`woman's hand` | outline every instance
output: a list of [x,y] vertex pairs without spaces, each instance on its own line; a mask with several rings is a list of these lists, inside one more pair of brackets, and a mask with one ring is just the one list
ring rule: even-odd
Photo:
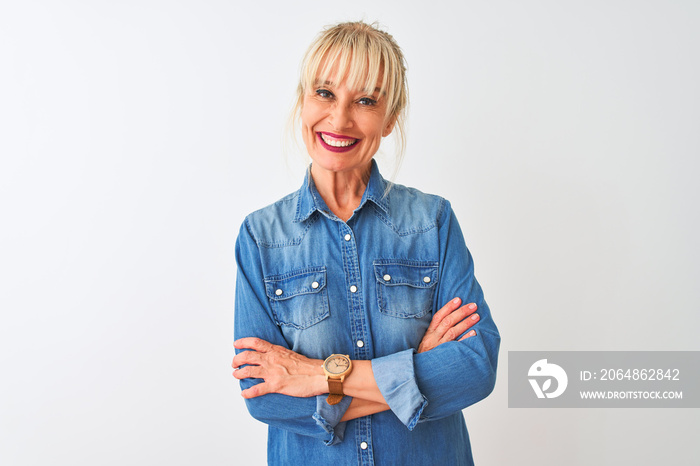
[[[433,317],[429,327],[426,332],[418,348],[418,353],[428,351],[448,341],[453,341],[479,321],[479,316],[476,312],[477,307],[475,303],[471,303],[461,307],[461,298],[455,298],[442,307]],[[471,330],[464,337],[460,338],[460,341],[476,335],[476,330]]]
[[233,358],[232,368],[237,369],[232,373],[237,379],[252,378],[259,378],[265,381],[240,392],[244,398],[252,398],[269,393],[278,393],[298,397],[308,397],[322,394],[328,391],[322,366],[323,361],[311,359],[281,346],[275,345],[259,338],[249,337],[240,339],[234,342],[234,347],[238,349],[250,349],[240,353]]

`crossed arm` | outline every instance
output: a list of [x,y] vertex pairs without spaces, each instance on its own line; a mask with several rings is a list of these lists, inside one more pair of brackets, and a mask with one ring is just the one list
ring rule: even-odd
[[[279,345],[275,345],[259,338],[247,337],[234,341],[235,349],[248,349],[233,357],[234,376],[238,379],[257,378],[265,381],[242,391],[241,395],[247,399],[253,398],[270,393],[275,393],[297,397],[310,397],[328,393],[328,387],[322,367],[323,360],[309,358]],[[479,321],[476,304],[472,303],[462,306],[460,298],[453,298],[434,315],[417,351],[419,353],[426,352],[446,342],[465,339],[476,335],[475,330],[468,330]],[[359,360],[353,362],[353,370],[343,383],[343,392],[353,398],[341,421],[345,421],[387,410],[389,407],[378,387],[372,369],[371,361]]]
[[[233,361],[234,376],[240,380],[248,409],[253,417],[272,426],[321,439],[329,446],[341,441],[346,425],[341,422],[386,410],[390,408],[409,430],[413,430],[418,422],[440,419],[481,400],[492,391],[495,383],[498,350],[500,338],[481,289],[474,275],[473,262],[450,204],[446,200],[440,210],[438,228],[440,276],[453,278],[443,281],[436,291],[434,302],[442,303],[451,298],[434,316],[417,350],[406,350],[367,361],[353,361],[354,370],[346,379],[343,390],[351,397],[332,407],[326,403],[324,394],[328,391],[320,359],[311,359],[290,350],[276,324],[267,312],[246,312],[255,309],[265,309],[269,304],[265,291],[251,285],[264,281],[258,246],[252,235],[247,221],[242,227],[236,247],[236,257],[239,268],[237,276],[235,333],[239,338],[235,343],[237,354]],[[476,321],[466,317],[476,313],[476,305],[479,313]],[[453,296],[461,296],[468,304],[464,306]],[[469,328],[478,322],[480,329]]]

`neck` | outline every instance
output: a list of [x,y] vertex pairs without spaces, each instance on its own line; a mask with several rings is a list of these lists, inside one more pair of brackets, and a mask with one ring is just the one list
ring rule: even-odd
[[341,220],[346,221],[351,217],[354,211],[360,204],[363,195],[369,181],[371,170],[371,162],[365,168],[343,172],[334,172],[321,169],[312,164],[311,169],[311,175],[319,193],[331,211]]

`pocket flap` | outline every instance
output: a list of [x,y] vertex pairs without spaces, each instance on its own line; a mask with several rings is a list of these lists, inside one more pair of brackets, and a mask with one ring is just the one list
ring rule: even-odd
[[264,279],[266,292],[268,298],[274,301],[280,301],[301,295],[321,292],[325,288],[326,282],[326,267],[311,267],[294,271],[280,275],[269,276]]
[[431,288],[438,282],[438,262],[426,261],[402,260],[377,260],[373,262],[376,281],[387,286],[406,285],[417,288]]

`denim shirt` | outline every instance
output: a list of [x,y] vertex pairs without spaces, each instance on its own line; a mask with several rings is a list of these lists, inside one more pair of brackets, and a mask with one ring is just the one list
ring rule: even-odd
[[[354,360],[371,360],[375,380],[390,410],[344,422],[340,421],[351,400],[348,396],[335,406],[326,404],[326,395],[306,399],[271,393],[245,401],[252,416],[268,425],[268,463],[274,465],[299,464],[368,465],[473,465],[467,428],[460,410],[488,396],[494,387],[500,337],[474,273],[473,262],[448,200],[396,184],[389,191],[373,160],[370,179],[360,204],[346,223],[333,214],[319,194],[308,172],[300,190],[248,216],[242,225],[236,245],[237,272],[234,338],[257,337],[315,359],[324,359],[334,353],[348,354]],[[415,353],[434,313],[454,297],[477,304],[480,320],[473,328],[477,336],[445,343],[422,354]],[[259,379],[245,379],[240,382],[243,389],[263,381]]]

